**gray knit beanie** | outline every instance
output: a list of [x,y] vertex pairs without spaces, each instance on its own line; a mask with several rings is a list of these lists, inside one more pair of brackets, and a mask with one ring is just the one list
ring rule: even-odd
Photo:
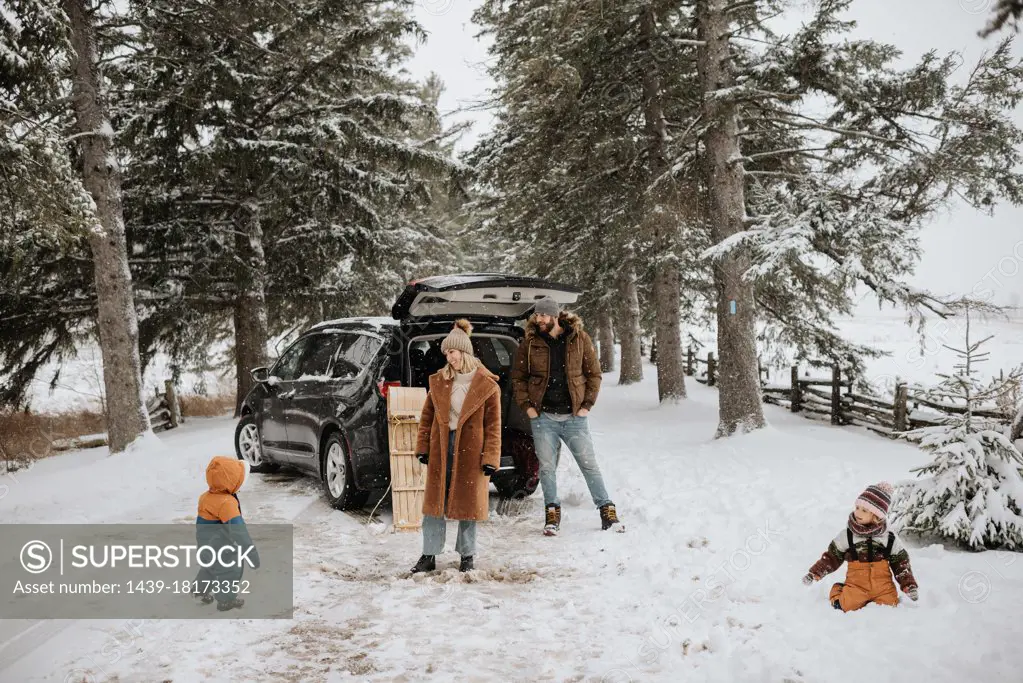
[[560,306],[557,301],[549,297],[546,297],[537,301],[534,310],[537,315],[545,315],[553,317],[558,317],[561,311]]
[[441,347],[442,352],[446,352],[450,349],[456,349],[469,355],[474,355],[473,348],[470,339],[472,327],[468,320],[463,319],[455,320],[455,324],[452,330],[442,342]]

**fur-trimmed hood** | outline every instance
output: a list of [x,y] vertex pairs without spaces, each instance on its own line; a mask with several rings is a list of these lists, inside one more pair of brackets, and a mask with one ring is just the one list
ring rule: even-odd
[[[568,333],[566,339],[572,339],[578,333],[584,330],[584,324],[582,318],[577,314],[567,311],[562,311],[559,315],[559,324],[566,329]],[[525,330],[527,338],[540,334],[538,327],[535,313],[528,318]]]

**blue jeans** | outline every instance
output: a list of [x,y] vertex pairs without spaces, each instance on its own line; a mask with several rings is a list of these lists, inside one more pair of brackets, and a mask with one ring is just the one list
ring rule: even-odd
[[543,491],[545,507],[549,505],[561,505],[557,493],[556,473],[559,458],[558,453],[559,441],[564,441],[574,457],[587,485],[594,504],[597,508],[612,502],[609,497],[597,462],[595,452],[589,431],[587,417],[570,416],[565,420],[558,420],[544,412],[537,417],[530,420],[535,448],[540,467],[540,483]]
[[[422,526],[423,540],[423,554],[435,556],[441,554],[445,545],[447,528],[446,518],[424,515]],[[463,557],[475,555],[477,526],[475,520],[460,520],[458,524],[458,531],[455,549]],[[451,431],[447,450],[446,471],[445,509],[446,510],[452,472],[455,440],[455,431]]]

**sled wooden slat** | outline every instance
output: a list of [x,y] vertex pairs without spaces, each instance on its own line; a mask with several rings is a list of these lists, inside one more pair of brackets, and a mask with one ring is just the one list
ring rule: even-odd
[[391,387],[388,391],[388,420],[392,505],[392,511],[395,531],[418,531],[422,524],[422,506],[425,495],[425,485],[426,467],[414,456],[421,412],[427,396],[426,388]]

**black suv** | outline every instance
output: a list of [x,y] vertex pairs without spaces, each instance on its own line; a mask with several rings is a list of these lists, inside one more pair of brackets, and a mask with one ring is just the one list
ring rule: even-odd
[[428,377],[447,362],[440,346],[456,318],[465,317],[473,323],[472,341],[476,357],[498,377],[502,392],[502,465],[491,481],[504,498],[532,495],[538,485],[538,470],[528,417],[512,400],[510,375],[516,349],[525,332],[519,322],[531,315],[536,300],[548,296],[563,304],[573,304],[581,292],[575,288],[534,278],[484,273],[432,277],[410,282],[392,307],[392,318],[349,318],[319,323],[306,331],[288,347],[272,367],[251,370],[257,383],[245,398],[235,437],[236,456],[249,462],[253,472],[269,472],[284,464],[302,469],[318,477],[331,504],[340,510],[363,507],[371,491],[386,488],[391,477],[386,408],[387,391],[394,386],[428,387]]

